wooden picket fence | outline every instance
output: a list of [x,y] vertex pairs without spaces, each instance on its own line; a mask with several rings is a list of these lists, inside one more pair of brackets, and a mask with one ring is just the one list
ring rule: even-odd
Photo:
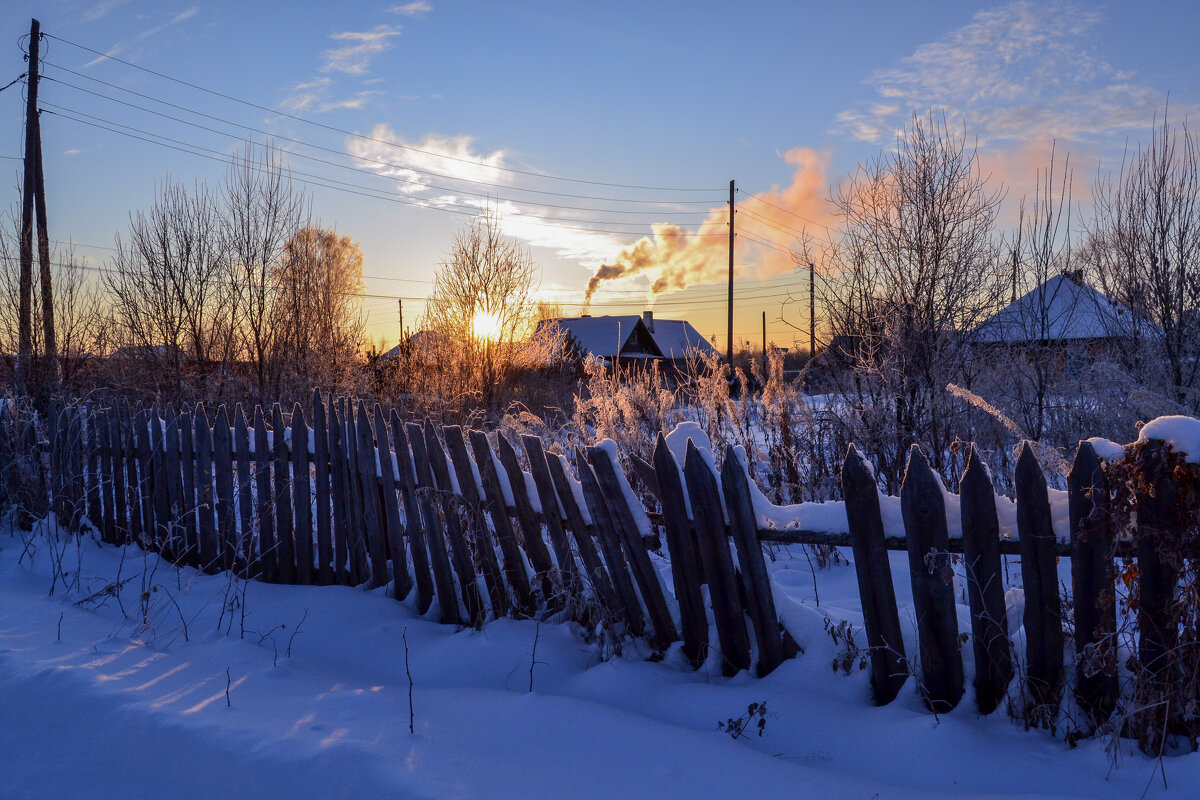
[[[954,563],[961,555],[967,576],[978,710],[990,714],[1005,697],[1015,669],[1006,616],[1001,554],[1019,554],[1025,595],[1026,683],[1033,720],[1054,718],[1065,685],[1064,632],[1056,565],[1059,556],[1072,558],[1076,698],[1091,720],[1106,719],[1117,703],[1117,677],[1086,665],[1115,644],[1114,555],[1135,555],[1139,561],[1141,658],[1152,675],[1155,655],[1170,645],[1166,608],[1176,576],[1158,557],[1151,535],[1139,537],[1137,548],[1115,539],[1102,463],[1089,443],[1081,442],[1069,478],[1070,542],[1056,541],[1046,480],[1027,443],[1015,469],[1018,540],[1002,539],[991,479],[973,447],[959,487],[963,538],[949,538],[942,487],[917,447],[913,448],[900,497],[905,536],[887,535],[872,468],[857,448],[849,448],[841,473],[848,532],[760,529],[748,478],[731,449],[719,474],[691,441],[681,465],[659,435],[651,464],[632,458],[632,470],[660,510],[642,508],[609,449],[575,450],[571,459],[547,451],[539,437],[520,436],[523,458],[503,434],[406,422],[376,403],[340,399],[326,403],[316,391],[309,409],[256,408],[249,420],[241,409],[66,407],[49,419],[51,504],[61,524],[80,531],[88,520],[108,543],[136,542],[181,564],[280,583],[392,585],[397,599],[415,592],[418,613],[428,613],[435,598],[444,624],[481,626],[487,618],[565,612],[582,623],[645,638],[659,650],[682,638],[682,652],[698,668],[715,647],[726,676],[753,668],[763,676],[799,650],[778,620],[762,547],[764,541],[853,547],[875,703],[890,703],[915,670],[920,692],[932,711],[951,710],[965,693],[960,634],[955,610]],[[903,642],[888,550],[908,550],[920,656],[910,660]],[[1171,525],[1173,492],[1160,486],[1137,499],[1139,528]],[[647,518],[664,534],[672,586],[664,588],[650,556],[659,534],[646,532]],[[16,450],[0,441],[0,462]]]

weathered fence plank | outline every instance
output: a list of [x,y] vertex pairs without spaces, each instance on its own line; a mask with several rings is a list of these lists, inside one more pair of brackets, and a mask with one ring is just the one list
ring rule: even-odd
[[314,389],[312,401],[312,419],[315,521],[317,546],[316,551],[318,584],[329,585],[334,581],[332,530],[330,515],[331,483],[329,428],[326,409],[318,389]]
[[257,556],[249,559],[253,567],[252,572],[259,572],[264,580],[274,582],[278,577],[274,514],[275,502],[273,496],[274,479],[272,473],[271,449],[266,420],[262,406],[255,407],[253,422],[255,442],[255,476],[256,504],[259,530]]
[[426,532],[422,520],[421,506],[417,496],[416,473],[413,464],[412,453],[405,423],[401,421],[394,408],[391,414],[391,424],[405,507],[406,527],[414,569],[414,579],[417,591],[417,609],[420,614],[426,613],[431,605],[435,590]]
[[531,616],[536,609],[525,565],[509,517],[506,503],[488,441],[483,431],[470,431],[470,438],[476,461],[482,477],[486,504],[503,557],[502,569],[512,594],[514,612],[522,616]]
[[[417,499],[426,532],[436,592],[442,611],[442,620],[452,624],[461,624],[461,618],[444,530],[439,511],[438,487],[435,482],[430,464],[426,432],[433,432],[431,427],[408,422],[407,427],[417,482]],[[434,445],[440,447],[434,435]]]
[[343,446],[346,450],[347,485],[348,489],[348,507],[350,523],[347,529],[349,534],[347,543],[348,555],[349,580],[352,585],[358,585],[367,580],[367,549],[364,513],[363,485],[359,457],[359,441],[357,425],[355,418],[355,402],[342,400]]
[[165,477],[168,493],[168,526],[166,550],[171,560],[180,561],[185,551],[185,542],[183,530],[184,500],[183,478],[181,472],[181,439],[178,419],[173,405],[168,404],[165,409],[164,434],[164,465]]
[[469,522],[467,530],[475,545],[474,550],[478,570],[484,580],[494,616],[499,617],[508,614],[511,607],[507,589],[504,583],[493,540],[483,513],[479,484],[462,430],[459,426],[445,426],[443,432],[461,491],[469,510]]
[[181,539],[177,559],[180,563],[194,565],[198,562],[198,533],[195,462],[194,415],[189,411],[180,411],[178,419],[178,433],[180,438],[181,484],[183,491],[180,510],[181,520]]
[[730,527],[738,555],[749,614],[753,623],[759,651],[758,673],[760,677],[769,674],[783,662],[783,644],[771,586],[760,544],[756,534],[757,529],[756,518],[750,493],[749,478],[742,467],[732,446],[728,446],[721,484],[730,519]]
[[100,440],[100,481],[103,509],[103,517],[102,540],[108,543],[117,542],[116,499],[114,486],[116,470],[114,466],[116,459],[114,454],[110,428],[111,410],[98,410],[93,419],[98,429]]
[[131,542],[141,541],[144,531],[142,520],[140,494],[141,488],[139,476],[134,422],[128,404],[122,403],[120,407],[126,478],[126,488],[128,496],[129,533]]
[[558,577],[542,534],[542,522],[530,501],[524,472],[520,465],[515,451],[511,444],[501,433],[497,431],[495,451],[506,474],[513,494],[514,506],[521,534],[520,541],[535,573],[535,582],[539,584],[543,595],[552,609],[557,611],[562,608],[562,598],[558,597]]
[[1008,635],[1005,596],[999,549],[999,528],[993,483],[974,446],[970,445],[967,464],[959,484],[961,522],[965,553],[965,570],[972,621],[973,650],[975,661],[974,686],[979,714],[989,714],[997,708],[1005,696],[1014,672]]
[[197,488],[198,536],[198,566],[207,573],[215,573],[217,566],[218,544],[215,521],[212,431],[208,421],[206,413],[202,407],[197,406],[193,420],[195,445],[195,471]]
[[293,524],[293,514],[290,500],[291,492],[290,459],[286,439],[286,429],[280,404],[276,403],[272,407],[271,422],[275,510],[275,566],[278,581],[285,584],[296,583],[296,569]]
[[398,601],[406,598],[413,588],[413,582],[408,569],[408,558],[404,531],[401,521],[396,489],[397,485],[396,467],[399,460],[396,455],[397,447],[383,414],[382,407],[375,405],[375,427],[381,453],[381,469],[380,494],[392,565],[393,595]]
[[1023,446],[1015,469],[1015,487],[1023,585],[1025,596],[1024,624],[1027,644],[1027,680],[1030,690],[1030,702],[1025,711],[1026,720],[1031,724],[1049,727],[1057,717],[1064,674],[1063,659],[1064,641],[1056,564],[1055,537],[1045,478],[1028,440]]
[[699,668],[707,657],[708,645],[708,623],[704,605],[697,555],[692,545],[691,525],[678,466],[661,433],[657,437],[653,456],[655,473],[654,492],[661,501],[668,549],[670,554],[674,592],[680,611],[684,655],[695,668]]
[[1072,553],[1071,561],[1072,595],[1074,600],[1075,696],[1093,729],[1105,722],[1115,709],[1118,693],[1116,666],[1116,609],[1112,555],[1113,533],[1107,482],[1102,466],[1093,446],[1089,442],[1080,441],[1068,477],[1069,507]]
[[241,405],[237,404],[234,410],[234,450],[236,462],[236,491],[238,508],[239,532],[237,539],[237,546],[241,559],[241,566],[243,577],[247,577],[253,545],[253,532],[254,522],[252,489],[253,483],[253,468],[250,453],[250,436],[246,418]]
[[149,412],[140,408],[135,415],[133,424],[136,435],[135,443],[139,474],[139,492],[141,520],[144,539],[150,549],[157,550],[156,529],[154,514],[154,491],[155,477],[151,461],[151,447],[149,437]]
[[606,608],[617,609],[621,601],[591,535],[592,526],[587,523],[574,493],[564,457],[554,454],[547,454],[543,451],[555,490],[565,515],[568,527],[575,540],[577,549],[586,575],[595,595]]
[[[625,621],[631,634],[639,637],[645,634],[645,618],[620,543],[620,536],[597,477],[580,449],[575,451],[575,469],[580,478],[585,502],[593,523],[593,530],[602,552],[619,601],[614,609]],[[656,638],[662,638],[661,630],[655,629]]]
[[114,482],[116,525],[115,543],[124,544],[130,541],[132,534],[129,507],[128,471],[126,464],[126,449],[122,409],[119,405],[110,410],[109,423],[111,445],[113,450],[112,463]]
[[296,568],[296,582],[300,584],[311,584],[313,577],[313,564],[312,495],[309,446],[310,442],[309,430],[300,402],[295,402],[291,415],[290,428],[292,480],[294,553]]
[[219,537],[219,557],[218,562],[222,570],[228,571],[234,568],[237,553],[236,512],[234,501],[234,480],[232,458],[232,434],[226,406],[222,404],[218,409],[214,425],[213,446],[214,468],[216,483],[216,506]]
[[163,422],[156,409],[152,409],[150,415],[150,442],[151,452],[150,456],[151,470],[154,475],[154,508],[155,526],[154,537],[159,553],[169,552],[169,544],[171,525],[169,474],[166,469],[165,434]]
[[557,568],[561,581],[568,591],[572,591],[572,584],[578,580],[576,564],[567,535],[563,527],[563,517],[558,498],[555,491],[540,438],[529,435],[524,435],[520,438],[530,465],[530,470],[542,509],[542,520],[546,527],[557,564]]
[[364,404],[360,401],[357,405],[356,427],[358,450],[357,454],[363,504],[367,551],[370,558],[369,566],[372,584],[376,586],[385,586],[388,580],[383,522],[378,493],[379,478],[376,467],[383,459],[377,452],[369,418]]
[[850,534],[853,538],[853,553],[871,665],[871,682],[874,701],[878,705],[885,705],[894,700],[908,677],[908,665],[895,595],[891,567],[885,544],[885,533],[880,508],[878,489],[873,470],[858,449],[852,443],[847,449],[841,472],[841,484]]
[[607,501],[607,507],[619,541],[625,551],[630,569],[636,582],[655,632],[652,642],[662,649],[679,638],[659,581],[617,473],[618,466],[607,449],[593,447],[588,449],[588,455],[601,490],[601,494]]
[[959,645],[954,592],[953,569],[947,547],[948,533],[942,488],[917,445],[910,450],[901,492],[902,515],[908,542],[909,566],[919,635],[921,691],[926,704],[935,712],[947,712],[957,705],[963,693],[964,674]]
[[[87,484],[86,507],[88,518],[94,527],[103,531],[103,513],[101,501],[100,444],[99,431],[97,425],[97,415],[94,408],[88,407],[84,416],[85,426],[87,462]],[[0,469],[4,463],[0,458]]]
[[466,504],[464,499],[451,493],[452,483],[446,453],[438,439],[432,424],[427,420],[424,427],[424,436],[428,461],[437,484],[442,490],[439,494],[439,503],[445,523],[446,536],[450,544],[450,558],[457,576],[463,602],[471,625],[481,627],[486,616],[485,608],[479,593],[475,570],[469,547],[458,516],[458,504]]
[[704,571],[708,581],[711,605],[720,644],[723,674],[729,676],[750,668],[751,661],[750,646],[737,585],[716,476],[694,443],[689,439],[685,452],[684,473]]

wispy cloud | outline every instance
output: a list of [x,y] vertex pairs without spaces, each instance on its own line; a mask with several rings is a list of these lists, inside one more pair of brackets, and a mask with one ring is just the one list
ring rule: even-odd
[[433,10],[433,6],[429,3],[422,0],[393,6],[387,10],[391,13],[411,17],[419,17]]
[[857,139],[884,143],[916,113],[935,108],[964,123],[970,135],[985,143],[1019,143],[1034,137],[1047,137],[1070,143],[1098,144],[1148,127],[1154,108],[1164,103],[1165,91],[1136,82],[1136,74],[1122,71],[1109,64],[1091,43],[1101,13],[1065,2],[1043,4],[1022,1],[977,13],[970,23],[933,42],[922,45],[895,66],[873,72],[866,81],[877,94],[873,101],[845,110],[837,116],[836,129]]
[[[561,211],[551,215],[545,208],[497,197],[509,183],[508,158],[504,150],[481,152],[476,148],[474,136],[453,136],[431,133],[412,141],[403,139],[389,125],[377,125],[370,132],[368,139],[351,138],[346,141],[347,152],[359,159],[360,166],[397,181],[396,190],[424,206],[444,208],[490,210],[502,216],[505,234],[535,246],[549,248],[561,257],[578,261],[586,266],[597,266],[621,248],[627,237],[578,229],[585,224],[545,218],[562,215]],[[492,197],[477,196],[492,191],[498,192]]]
[[370,31],[336,33],[331,35],[332,39],[339,42],[347,42],[347,46],[330,49],[323,53],[324,63],[320,69],[321,72],[340,72],[352,75],[363,75],[368,72],[371,62],[375,57],[391,49],[392,44],[391,40],[401,34],[401,28],[394,26],[380,25]]
[[126,54],[138,45],[149,42],[168,29],[176,26],[192,18],[197,14],[199,9],[193,6],[175,15],[167,21],[143,31],[128,40],[116,44],[106,51],[105,56],[99,56],[86,64],[85,68],[101,62],[107,57],[116,56],[122,54]]
[[101,0],[86,10],[80,20],[81,24],[83,24],[95,21],[105,16],[109,13],[127,4],[130,0]]

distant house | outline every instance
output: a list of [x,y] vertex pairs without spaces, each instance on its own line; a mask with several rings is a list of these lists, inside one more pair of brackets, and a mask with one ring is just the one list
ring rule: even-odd
[[1107,345],[1118,345],[1133,338],[1136,333],[1148,333],[1149,322],[1137,320],[1130,310],[1083,282],[1080,274],[1076,272],[1056,275],[978,325],[971,334],[971,341],[986,348],[990,346],[1054,346],[1084,348]]
[[655,361],[678,365],[694,354],[717,355],[716,349],[687,321],[655,319],[651,310],[639,315],[627,315],[585,316],[544,320],[538,326],[558,325],[566,335],[566,348],[579,355],[591,355],[612,363],[628,364]]

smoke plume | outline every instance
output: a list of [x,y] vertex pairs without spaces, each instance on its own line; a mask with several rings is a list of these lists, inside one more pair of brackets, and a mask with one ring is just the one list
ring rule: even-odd
[[[787,152],[783,159],[794,168],[791,185],[737,199],[735,269],[745,274],[748,268],[762,280],[795,268],[790,254],[804,232],[819,238],[834,221],[826,175],[829,157],[810,148],[798,147]],[[603,282],[642,275],[649,278],[651,299],[664,292],[683,290],[693,285],[715,282],[726,278],[728,267],[728,207],[715,207],[695,230],[664,223],[651,225],[652,234],[621,250],[612,263],[601,266],[589,280],[584,302],[590,303],[593,295]]]

